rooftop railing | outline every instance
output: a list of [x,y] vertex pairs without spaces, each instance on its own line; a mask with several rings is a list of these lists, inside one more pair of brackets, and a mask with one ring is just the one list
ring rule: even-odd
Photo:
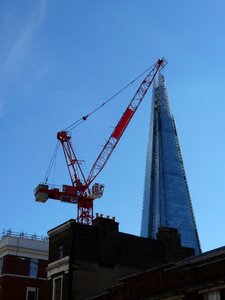
[[33,240],[37,240],[45,242],[48,242],[48,237],[46,236],[40,235],[42,236],[35,234],[28,234],[28,233],[23,231],[19,232],[12,231],[11,228],[6,230],[4,229],[1,236],[1,239],[8,236],[13,237],[28,239]]

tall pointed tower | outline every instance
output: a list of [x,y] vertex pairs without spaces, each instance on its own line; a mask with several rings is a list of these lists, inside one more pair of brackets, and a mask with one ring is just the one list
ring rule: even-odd
[[177,228],[181,237],[181,242],[183,246],[192,247],[197,255],[201,250],[197,230],[192,207],[190,196],[180,149],[174,119],[169,106],[167,91],[164,82],[164,77],[160,74],[158,80],[154,87],[153,92],[152,111],[147,156],[145,180],[141,232],[141,236],[146,237],[155,238],[159,227],[162,226]]

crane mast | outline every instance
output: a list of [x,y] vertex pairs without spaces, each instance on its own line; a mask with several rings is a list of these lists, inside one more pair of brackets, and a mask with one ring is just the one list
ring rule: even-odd
[[39,184],[35,190],[35,200],[39,202],[46,202],[48,198],[62,201],[63,202],[73,203],[77,204],[77,220],[79,223],[90,224],[92,223],[93,215],[93,201],[97,198],[101,197],[104,189],[104,185],[96,183],[90,188],[91,184],[95,179],[104,167],[127,127],[147,92],[159,71],[167,64],[166,60],[163,58],[158,60],[152,67],[147,75],[141,83],[132,99],[128,105],[119,121],[101,151],[93,165],[87,178],[85,176],[74,150],[69,132],[65,131],[61,131],[57,133],[57,138],[61,143],[65,158],[70,178],[72,185],[64,185],[60,188],[52,187],[47,184]]

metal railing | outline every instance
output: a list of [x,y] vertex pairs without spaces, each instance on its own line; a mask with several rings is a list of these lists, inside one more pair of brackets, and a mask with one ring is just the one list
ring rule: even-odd
[[44,242],[48,242],[48,237],[46,236],[40,235],[42,236],[35,234],[37,233],[33,234],[28,234],[28,233],[23,231],[19,232],[12,231],[11,228],[6,230],[4,229],[2,232],[1,239],[3,239],[5,237],[9,236],[14,237],[18,237],[26,239],[35,240],[43,241]]

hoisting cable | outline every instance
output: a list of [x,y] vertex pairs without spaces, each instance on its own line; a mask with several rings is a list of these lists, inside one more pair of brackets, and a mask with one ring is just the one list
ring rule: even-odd
[[114,94],[100,105],[92,111],[86,115],[85,115],[70,125],[63,130],[68,131],[70,131],[74,129],[74,128],[78,126],[82,123],[87,120],[87,118],[96,112],[108,103],[125,90],[131,85],[135,82],[146,73],[155,65],[153,63],[153,65],[149,67],[143,72],[134,79],[129,83],[117,92]]
[[48,178],[51,171],[53,165],[55,161],[59,147],[60,144],[58,140],[54,150],[53,154],[50,161],[49,165],[47,169],[46,176],[45,174],[44,181],[42,182],[46,183],[48,182]]
[[[88,117],[95,113],[96,112],[111,101],[135,82],[146,73],[155,65],[153,63],[153,65],[149,67],[143,72],[135,78],[129,83],[122,88],[117,92],[115,93],[100,105],[97,107],[92,111],[86,115],[85,115],[64,129],[66,131],[70,131],[72,130],[88,119]],[[59,142],[58,140],[51,159],[43,182],[46,183],[48,182],[49,176],[50,173],[56,158],[59,147]]]

